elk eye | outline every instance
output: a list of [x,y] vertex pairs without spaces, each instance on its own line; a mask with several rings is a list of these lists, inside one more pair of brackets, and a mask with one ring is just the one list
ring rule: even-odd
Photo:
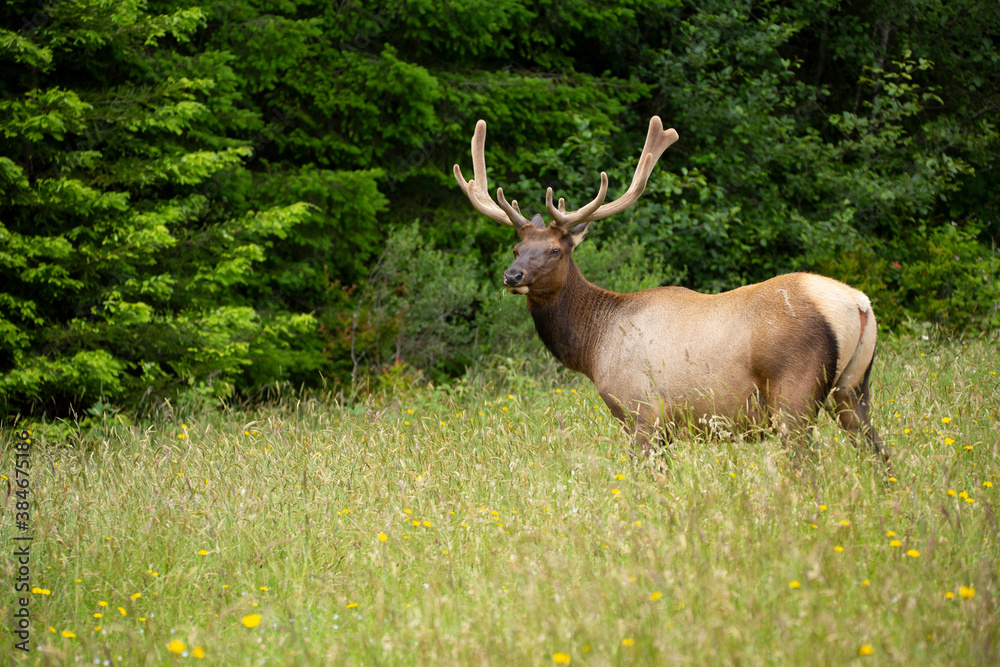
[[550,248],[549,255],[553,257],[560,255],[561,249],[558,247],[555,247],[551,249]]
[[515,246],[512,250],[513,253],[516,258],[518,255],[518,248]]

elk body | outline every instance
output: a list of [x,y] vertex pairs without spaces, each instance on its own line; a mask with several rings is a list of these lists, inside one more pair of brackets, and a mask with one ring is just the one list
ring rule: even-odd
[[476,209],[499,223],[515,227],[521,241],[514,247],[515,261],[504,273],[504,283],[513,294],[524,294],[540,339],[561,363],[590,377],[614,416],[632,431],[637,445],[646,451],[657,431],[678,424],[706,425],[719,416],[741,431],[771,424],[786,432],[806,426],[828,401],[845,429],[866,441],[874,452],[889,459],[869,419],[869,379],[876,343],[876,321],[867,295],[836,280],[808,273],[793,273],[712,296],[677,287],[661,287],[621,295],[588,283],[572,259],[572,251],[583,240],[590,223],[626,209],[641,195],[652,169],[664,150],[679,138],[673,128],[664,131],[659,117],[653,117],[632,183],[620,199],[604,204],[609,180],[603,171],[598,196],[584,207],[567,213],[563,199],[554,205],[551,187],[547,190],[546,207],[553,219],[547,226],[539,214],[527,220],[514,200],[508,203],[499,187],[495,202],[488,193],[484,151],[486,123],[479,120],[472,141],[474,179],[466,182],[458,165],[453,168],[456,179]]

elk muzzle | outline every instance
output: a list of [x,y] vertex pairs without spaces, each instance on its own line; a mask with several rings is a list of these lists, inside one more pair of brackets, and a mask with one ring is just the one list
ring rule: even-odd
[[524,271],[513,265],[504,272],[504,283],[512,294],[525,294],[530,290],[530,286],[521,284],[524,280]]

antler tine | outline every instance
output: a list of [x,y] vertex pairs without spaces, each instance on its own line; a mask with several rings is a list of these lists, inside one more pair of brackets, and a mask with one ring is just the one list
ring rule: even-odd
[[603,205],[591,215],[590,220],[598,220],[615,214],[625,209],[637,200],[642,193],[656,163],[665,150],[680,138],[678,134],[673,128],[663,130],[662,120],[657,116],[653,116],[650,121],[645,143],[631,183],[627,191],[615,201]]
[[475,179],[466,182],[459,166],[456,164],[453,168],[454,175],[463,192],[469,199],[475,209],[482,214],[502,224],[509,226],[513,226],[512,222],[502,210],[493,202],[487,196],[484,200],[480,195]]
[[595,200],[583,208],[566,213],[562,198],[558,209],[553,205],[553,196],[551,187],[547,190],[546,205],[557,226],[566,229],[575,224],[601,219],[615,214],[625,209],[637,200],[644,190],[647,181],[656,163],[663,152],[679,138],[677,133],[673,128],[663,131],[662,120],[657,116],[653,116],[650,121],[647,137],[630,186],[626,192],[615,201],[603,204],[607,188],[607,177],[605,173],[601,174],[602,183],[600,192]]
[[497,201],[500,207],[511,221],[517,221],[516,226],[521,226],[526,224],[530,224],[527,218],[521,214],[516,200],[512,200],[509,204],[504,196],[502,188],[497,188]]
[[[453,170],[455,177],[464,193],[468,196],[475,209],[484,215],[502,224],[518,228],[530,223],[519,211],[516,206],[510,207],[504,199],[500,207],[490,197],[488,191],[488,181],[485,162],[485,147],[486,125],[485,120],[478,120],[471,144],[471,149],[473,161],[474,179],[466,182],[459,166],[455,163]],[[502,198],[502,190],[498,190],[498,195]]]
[[578,223],[589,220],[591,215],[598,210],[606,197],[608,186],[608,177],[602,170],[601,175],[601,185],[597,197],[584,207],[570,212],[566,212],[564,199],[560,197],[558,209],[553,202],[553,189],[549,187],[546,193],[546,207],[558,227],[566,229]]

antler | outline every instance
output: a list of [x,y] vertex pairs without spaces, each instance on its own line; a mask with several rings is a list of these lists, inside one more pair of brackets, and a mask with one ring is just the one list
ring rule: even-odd
[[519,210],[516,200],[508,203],[503,194],[502,188],[497,188],[497,203],[489,197],[484,151],[486,131],[486,121],[478,120],[471,144],[471,150],[473,159],[474,179],[466,182],[458,164],[453,165],[453,173],[460,186],[476,210],[502,224],[518,228],[531,223]]
[[654,166],[664,151],[680,137],[673,128],[664,131],[661,119],[657,116],[653,116],[650,121],[647,137],[635,171],[631,185],[625,193],[615,201],[602,205],[607,192],[608,180],[605,172],[601,171],[601,186],[597,197],[585,207],[566,213],[564,200],[560,198],[558,208],[553,204],[553,192],[551,187],[546,190],[546,206],[556,226],[565,230],[579,223],[597,220],[613,215],[625,209],[635,202],[642,193]]

